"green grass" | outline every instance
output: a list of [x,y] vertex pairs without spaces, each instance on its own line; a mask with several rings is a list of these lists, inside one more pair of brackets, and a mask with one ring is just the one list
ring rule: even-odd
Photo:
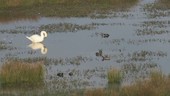
[[0,50],[8,49],[9,48],[10,49],[12,47],[9,47],[7,42],[1,41],[0,42]]
[[2,87],[21,87],[19,86],[24,87],[32,87],[36,86],[35,87],[43,84],[44,77],[44,73],[43,64],[42,62],[29,63],[18,61],[10,60],[12,61],[8,61],[3,64],[0,71],[0,82]]
[[126,9],[133,7],[136,3],[137,5],[138,0],[1,0],[0,3],[0,22],[5,22],[13,20],[24,19],[30,19],[37,20],[37,18],[41,16],[46,17],[79,17],[94,16],[94,13],[105,14],[106,14],[111,11],[122,10],[128,10]]
[[111,69],[110,71],[109,69],[107,76],[108,74],[107,78],[108,76],[108,83],[111,84],[120,84],[122,79],[122,75],[120,70],[116,69]]
[[82,5],[93,4],[95,6],[99,4],[101,4],[107,6],[113,4],[115,7],[117,3],[119,5],[123,3],[126,5],[137,1],[138,0],[106,0],[108,1],[104,0],[1,0],[0,3],[1,7],[0,5],[0,8],[4,8],[17,7],[21,6],[24,7],[32,6],[33,5],[40,6],[44,4],[58,4],[62,5],[69,6],[73,4],[76,5],[80,4]]

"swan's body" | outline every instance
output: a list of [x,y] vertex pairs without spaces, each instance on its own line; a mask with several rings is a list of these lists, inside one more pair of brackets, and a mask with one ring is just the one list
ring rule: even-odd
[[40,35],[36,34],[33,35],[29,37],[27,35],[26,38],[27,38],[34,43],[38,43],[43,41],[45,36],[46,38],[47,36],[47,35],[46,31],[41,31]]
[[40,49],[42,54],[46,54],[48,50],[42,43],[33,43],[27,46],[31,47],[33,50],[37,50]]

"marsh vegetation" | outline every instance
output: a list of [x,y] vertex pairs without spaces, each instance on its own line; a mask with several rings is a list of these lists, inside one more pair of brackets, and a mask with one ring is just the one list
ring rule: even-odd
[[102,17],[103,17],[102,13],[108,13],[109,11],[120,10],[125,10],[132,7],[133,6],[139,1],[137,0],[106,0],[108,1],[102,0],[88,0],[84,1],[80,0],[71,0],[73,1],[67,0],[4,0],[0,1],[0,21],[3,22],[11,20],[24,19],[29,19],[36,20],[40,17],[84,17],[86,16],[91,17],[95,17],[95,14],[100,13],[99,15]]
[[[169,21],[168,0],[106,0],[87,0],[85,1],[79,0],[2,0],[0,2],[0,83],[0,95],[7,96],[11,95],[14,96],[18,95],[25,96],[52,96],[56,95],[63,96],[130,96],[170,96],[170,91],[168,86],[170,82],[169,75],[169,49],[170,45],[169,32]],[[48,48],[48,52],[46,54],[42,54],[39,49],[35,50],[29,47],[32,43],[25,38],[25,35],[29,36],[33,34],[38,34],[43,30],[47,31],[49,35],[41,44],[44,48]]]
[[0,73],[0,77],[1,87],[13,87],[17,86],[26,87],[32,86],[31,87],[42,85],[44,80],[44,75],[45,71],[44,73],[43,63],[41,62],[28,63],[19,61],[9,60],[5,62],[1,67]]
[[[56,95],[65,96],[69,95],[80,96],[107,96],[142,96],[146,95],[153,96],[169,96],[170,94],[170,89],[168,85],[170,84],[170,80],[169,76],[165,75],[160,71],[156,70],[153,70],[149,76],[145,79],[140,79],[136,80],[133,84],[129,85],[124,85],[122,86],[120,82],[125,77],[120,74],[121,72],[117,69],[111,69],[108,73],[108,84],[109,86],[105,88],[90,88],[76,89],[64,90],[66,89],[56,91],[52,91],[48,89],[48,88],[50,84],[46,83],[46,84],[42,86],[43,80],[42,76],[44,72],[42,69],[42,62],[34,63],[36,65],[25,63],[18,62],[8,63],[4,63],[7,65],[3,65],[2,69],[1,70],[1,89],[0,94],[3,95],[13,95],[14,93],[18,95],[28,96],[31,95],[51,96]],[[13,64],[17,64],[17,66],[13,66]],[[115,84],[117,84],[117,87],[115,87]],[[37,86],[37,81],[39,82]],[[59,86],[65,86],[63,85],[65,84],[61,85]],[[16,87],[16,86],[20,86],[21,87]],[[22,87],[22,92],[21,90]],[[33,88],[34,90],[31,89]]]

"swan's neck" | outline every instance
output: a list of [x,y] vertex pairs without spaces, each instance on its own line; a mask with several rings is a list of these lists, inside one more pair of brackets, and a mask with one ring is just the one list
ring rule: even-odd
[[40,37],[41,35],[41,38],[44,38],[45,37],[43,33],[41,33]]

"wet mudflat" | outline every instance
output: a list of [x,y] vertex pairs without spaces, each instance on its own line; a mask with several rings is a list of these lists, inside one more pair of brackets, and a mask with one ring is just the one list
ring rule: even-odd
[[[19,94],[29,94],[33,91],[29,87],[31,86],[35,89],[34,91],[40,91],[39,95],[44,93],[65,91],[69,92],[76,89],[80,90],[86,88],[107,88],[110,86],[110,82],[119,84],[119,86],[125,86],[133,84],[137,80],[143,80],[148,79],[151,72],[157,70],[167,75],[170,73],[169,56],[170,52],[169,49],[170,45],[169,32],[169,13],[166,8],[162,9],[163,1],[148,0],[134,1],[131,3],[126,2],[125,5],[111,7],[107,3],[97,10],[96,7],[86,10],[87,6],[81,10],[77,9],[83,6],[76,6],[68,12],[69,6],[65,7],[61,15],[61,10],[53,10],[61,7],[61,2],[59,7],[52,5],[52,12],[46,11],[50,8],[49,6],[43,10],[34,10],[37,8],[41,9],[41,5],[45,4],[46,0],[42,1],[42,3],[38,2],[39,6],[35,6],[35,9],[33,8],[29,10],[23,11],[25,7],[21,8],[15,5],[6,4],[11,7],[7,9],[4,7],[1,8],[0,14],[5,13],[0,16],[0,49],[1,83],[3,91],[0,93],[7,94],[15,94],[12,92],[19,92]],[[41,30],[47,31],[48,37],[41,43],[32,44],[25,36],[30,36],[33,34],[39,34]],[[110,72],[118,74],[117,70],[120,70],[121,77],[110,75]],[[20,92],[19,90],[26,86],[29,88]],[[30,72],[31,70],[36,77],[32,76]],[[19,12],[15,14],[12,10],[16,10]],[[11,15],[7,16],[6,14],[14,14],[14,16]],[[17,70],[16,74],[9,74],[15,72]],[[27,5],[28,9],[31,5]],[[21,69],[25,67],[25,71]],[[112,71],[112,69],[116,69],[116,71]],[[120,4],[120,1],[115,4]],[[78,2],[77,4],[82,4]]]

